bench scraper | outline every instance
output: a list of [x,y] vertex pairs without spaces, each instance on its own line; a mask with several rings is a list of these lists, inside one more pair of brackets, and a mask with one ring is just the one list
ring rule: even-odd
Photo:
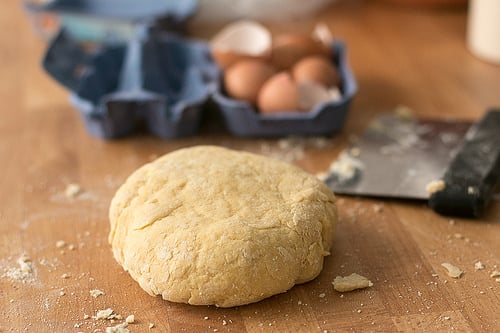
[[417,119],[396,113],[383,115],[376,118],[363,133],[351,148],[341,153],[339,157],[331,166],[325,182],[336,194],[340,194],[405,199],[428,200],[430,207],[440,214],[464,217],[479,217],[493,194],[500,178],[500,110],[489,110],[478,123],[472,124],[464,122]]

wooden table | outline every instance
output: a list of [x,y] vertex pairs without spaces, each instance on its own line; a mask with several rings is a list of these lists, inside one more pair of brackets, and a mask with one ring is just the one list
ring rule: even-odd
[[[196,137],[165,141],[142,135],[111,142],[104,141],[88,136],[77,114],[68,102],[68,94],[42,71],[39,64],[46,43],[36,37],[19,5],[12,1],[4,1],[0,13],[0,99],[2,103],[0,109],[0,332],[97,332],[123,321],[110,322],[91,318],[98,310],[110,308],[124,317],[134,313],[136,322],[128,327],[134,332],[375,332],[415,331],[500,332],[500,285],[489,273],[500,268],[500,202],[496,199],[482,220],[451,219],[437,215],[421,203],[339,197],[340,221],[331,255],[326,260],[324,270],[316,280],[256,304],[229,309],[173,304],[147,295],[114,260],[107,242],[108,226],[107,209],[115,190],[132,171],[155,156],[183,147],[198,144],[216,144],[285,158],[312,173],[323,171],[347,144],[351,135],[359,133],[374,115],[391,110],[402,103],[412,108],[418,116],[474,120],[479,118],[488,106],[500,105],[500,67],[481,62],[470,55],[465,45],[466,10],[421,10],[399,9],[355,1],[335,4],[317,17],[291,24],[273,23],[274,31],[290,30],[309,31],[317,19],[328,23],[334,34],[348,42],[350,60],[360,87],[343,132],[319,145],[313,140],[298,140],[301,146],[291,151],[276,140],[244,139],[234,138],[219,128],[208,125]],[[373,288],[342,294],[334,291],[331,282],[338,275],[348,275],[354,271],[373,280]],[[451,262],[466,272],[460,279],[449,278],[442,262]],[[33,272],[23,275],[17,260],[23,253],[30,257]],[[70,183],[79,184],[84,191],[74,199],[65,195],[65,190]],[[89,290],[102,290],[106,294],[93,298]],[[484,263],[485,269],[475,270],[477,261]],[[211,30],[193,29],[202,35]]]

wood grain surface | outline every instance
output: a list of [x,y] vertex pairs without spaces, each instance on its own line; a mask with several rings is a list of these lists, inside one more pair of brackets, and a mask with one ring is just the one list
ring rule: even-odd
[[[216,144],[274,156],[295,163],[311,173],[324,171],[352,136],[360,132],[374,115],[391,110],[400,103],[411,107],[417,115],[451,119],[477,120],[489,106],[500,105],[500,67],[482,62],[471,56],[465,46],[466,9],[438,10],[399,8],[359,1],[340,1],[313,18],[289,23],[269,23],[273,31],[309,31],[317,20],[326,22],[335,34],[348,43],[350,60],[360,87],[342,134],[322,140],[298,140],[289,148],[279,140],[243,139],[231,137],[215,119],[205,122],[199,135],[184,139],[162,141],[143,134],[117,141],[107,142],[88,136],[79,117],[68,101],[68,93],[50,79],[41,69],[40,62],[46,43],[35,35],[19,2],[3,0],[0,20],[0,332],[104,332],[105,328],[124,321],[92,320],[98,310],[110,308],[124,317],[134,313],[136,322],[128,327],[133,332],[478,332],[500,332],[500,285],[489,273],[500,268],[500,204],[498,197],[481,220],[452,219],[436,215],[422,203],[339,197],[338,204],[340,215],[335,244],[320,276],[312,282],[295,287],[288,292],[251,305],[228,309],[170,303],[146,294],[113,259],[107,240],[108,227],[107,210],[115,190],[133,170],[153,158],[178,148],[199,144]],[[342,294],[333,290],[332,281],[338,275],[347,275],[354,272],[368,277],[374,284],[371,288]],[[449,278],[442,262],[450,262],[466,272],[460,279]],[[33,271],[23,276],[17,261],[23,253],[30,257]],[[80,184],[83,192],[74,198],[65,195],[65,190],[70,183]],[[215,29],[192,26],[192,34],[207,38]],[[94,299],[89,292],[95,288],[106,293]],[[481,261],[486,268],[475,270],[476,261]]]

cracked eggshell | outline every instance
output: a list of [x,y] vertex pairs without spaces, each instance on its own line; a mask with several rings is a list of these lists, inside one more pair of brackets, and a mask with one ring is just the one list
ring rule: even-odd
[[321,55],[329,58],[331,55],[331,50],[321,42],[312,38],[311,36],[299,34],[285,34],[279,35],[273,40],[271,62],[277,69],[284,70],[290,69],[293,65],[305,57],[313,55]]
[[224,27],[219,33],[214,36],[210,42],[210,48],[214,59],[223,70],[237,62],[244,59],[256,59],[265,60],[269,58],[271,50],[272,40],[271,34],[267,28],[257,22],[249,20],[239,20]]
[[323,22],[320,22],[316,24],[312,33],[312,38],[323,44],[324,46],[328,48],[328,47],[335,42],[334,38],[327,24]]
[[301,110],[308,111],[312,109],[319,104],[338,100],[341,98],[340,91],[336,87],[328,89],[324,86],[315,82],[301,82],[297,84],[298,86],[298,97],[299,107]]
[[299,111],[299,91],[298,86],[291,76],[288,72],[283,71],[276,74],[266,81],[259,92],[258,99],[258,106],[261,113],[278,113]]

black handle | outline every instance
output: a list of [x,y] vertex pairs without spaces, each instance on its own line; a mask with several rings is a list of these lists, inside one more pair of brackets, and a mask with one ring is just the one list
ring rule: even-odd
[[429,204],[432,209],[441,214],[446,215],[465,217],[480,217],[488,203],[500,178],[500,109],[491,110],[475,125],[468,131],[461,147],[446,171],[442,179],[446,185],[443,190],[433,193],[430,198]]

